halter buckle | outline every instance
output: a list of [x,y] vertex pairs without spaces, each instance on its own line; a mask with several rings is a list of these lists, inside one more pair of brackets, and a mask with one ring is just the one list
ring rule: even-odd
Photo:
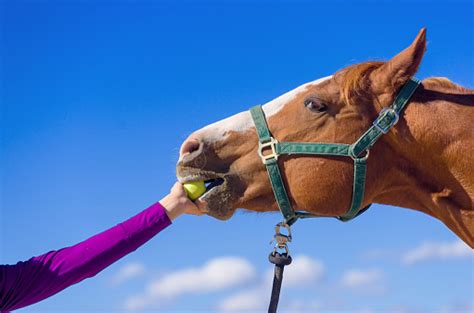
[[[263,142],[259,142],[258,153],[262,160],[263,164],[267,164],[267,160],[273,159],[278,160],[278,154],[276,150],[276,145],[278,142],[275,138],[271,137],[270,136],[270,141],[262,143]],[[268,148],[269,146],[271,149],[271,153],[267,154],[263,154],[264,149]]]
[[[394,125],[398,122],[399,118],[399,114],[391,107],[387,107],[389,108],[383,108],[376,119],[373,123],[373,126],[377,129],[384,134],[387,134]],[[386,120],[388,117],[390,120],[389,124],[385,125],[382,124],[382,121]]]

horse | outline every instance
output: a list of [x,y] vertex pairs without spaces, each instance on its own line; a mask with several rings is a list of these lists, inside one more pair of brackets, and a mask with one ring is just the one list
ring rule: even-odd
[[[439,220],[473,249],[474,242],[474,90],[463,87],[443,77],[423,79],[400,115],[398,123],[371,147],[367,165],[365,193],[362,202],[363,207],[376,203],[411,209],[422,212]],[[409,46],[386,62],[370,61],[346,67],[329,76],[312,81],[284,94],[262,106],[270,131],[277,140],[286,141],[353,144],[371,125],[381,111],[390,105],[402,87],[416,74],[426,50],[426,29],[422,28]],[[258,137],[250,112],[245,111],[207,126],[192,133],[182,144],[176,169],[178,180],[183,183],[204,179],[209,185],[207,191],[199,200],[199,211],[193,214],[206,214],[221,220],[228,220],[237,209],[261,212],[279,211],[265,167],[258,154]],[[323,216],[332,217],[340,216],[346,212],[351,200],[353,176],[352,160],[338,156],[285,155],[279,157],[278,162],[285,187],[292,205],[296,209]]]

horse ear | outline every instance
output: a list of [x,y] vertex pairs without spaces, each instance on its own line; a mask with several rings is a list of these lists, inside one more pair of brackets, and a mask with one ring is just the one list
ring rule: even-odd
[[371,74],[371,84],[377,93],[397,92],[401,86],[405,84],[410,78],[416,74],[426,49],[426,28],[422,28],[419,32],[416,38],[411,45],[402,51]]

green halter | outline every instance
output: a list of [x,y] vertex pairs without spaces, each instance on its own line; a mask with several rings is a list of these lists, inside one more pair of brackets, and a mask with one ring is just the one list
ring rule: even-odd
[[[250,109],[259,139],[259,146],[258,153],[267,169],[274,195],[279,208],[284,217],[287,224],[291,225],[300,218],[319,217],[311,213],[294,211],[285,188],[278,165],[278,156],[287,154],[343,156],[352,158],[354,163],[354,178],[351,204],[346,214],[336,217],[342,221],[349,221],[366,210],[370,205],[361,209],[364,196],[366,177],[366,162],[369,156],[369,150],[382,134],[386,134],[398,121],[401,112],[421,82],[413,77],[402,88],[391,106],[382,110],[370,128],[353,144],[296,142],[280,142],[273,138],[270,132],[261,106],[256,106]],[[264,149],[272,151],[264,154]]]

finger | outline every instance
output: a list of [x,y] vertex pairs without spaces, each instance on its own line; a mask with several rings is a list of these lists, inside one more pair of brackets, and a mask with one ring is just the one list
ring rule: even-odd
[[197,207],[200,210],[204,210],[206,208],[207,204],[207,202],[200,199],[197,199],[194,203]]
[[205,214],[204,209],[207,205],[207,202],[206,202],[202,200],[198,199],[193,202],[193,206],[187,208],[186,213],[194,215],[203,215]]

